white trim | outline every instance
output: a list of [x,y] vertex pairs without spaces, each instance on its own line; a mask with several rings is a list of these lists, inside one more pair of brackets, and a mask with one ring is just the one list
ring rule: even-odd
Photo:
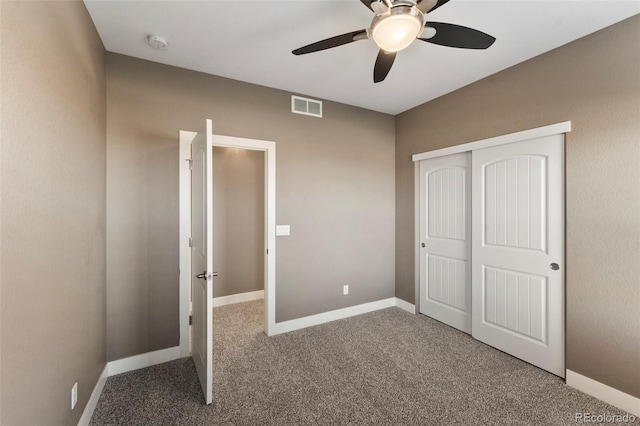
[[567,369],[566,372],[566,384],[596,398],[608,403],[634,415],[640,417],[640,398],[635,397],[575,372]]
[[197,132],[179,131],[179,138],[179,242],[179,268],[180,272],[179,285],[179,319],[180,339],[179,343],[181,356],[186,357],[190,355],[190,344],[189,321],[191,296],[190,291],[191,263],[189,241],[191,234],[191,176],[188,159],[191,159],[191,144]]
[[370,312],[395,306],[395,296],[387,299],[362,304],[309,316],[287,321],[276,323],[272,329],[272,335],[276,335],[293,331],[342,319]]
[[102,370],[99,377],[97,382],[83,411],[83,413],[78,423],[78,426],[87,426],[89,425],[94,412],[107,380],[108,376],[108,362]]
[[174,347],[168,348],[141,354],[113,361],[108,362],[108,375],[111,376],[167,362],[183,357],[181,354],[181,349],[179,345]]
[[560,123],[541,127],[495,137],[449,147],[432,151],[415,154],[412,157],[412,161],[416,162],[426,159],[464,152],[501,145],[532,139],[559,134],[566,133],[571,131],[571,121],[567,121]]
[[248,292],[213,298],[213,308],[217,307],[227,305],[252,301],[262,299],[264,299],[264,290],[260,290],[258,291]]
[[89,424],[105,385],[108,377],[127,372],[160,364],[182,358],[180,345],[173,347],[146,353],[108,362],[107,362],[102,371],[80,418],[77,426],[85,426]]
[[414,297],[416,309],[416,312],[420,312],[420,302],[421,298],[420,291],[420,244],[421,242],[420,227],[420,162],[414,162]]
[[[276,142],[218,135],[213,135],[213,146],[219,146],[261,151],[265,152],[265,249],[268,253],[265,262],[265,288],[264,292],[265,306],[265,331],[266,335],[272,335],[271,330],[275,325],[276,281]],[[190,158],[190,150],[191,142],[197,133],[188,131],[180,131],[180,246],[180,292],[179,305],[180,327],[180,345],[182,357],[189,356],[189,330],[190,272],[190,250],[188,246],[188,241],[191,231],[190,198],[190,173],[186,159]]]
[[415,305],[405,301],[396,297],[395,296],[394,305],[395,306],[408,312],[412,314],[416,314],[416,312]]
[[362,304],[340,309],[309,316],[287,321],[276,323],[271,335],[281,334],[342,319],[396,306],[415,315],[415,305],[395,297],[386,299]]
[[80,418],[77,426],[85,426],[89,424],[105,385],[108,377],[127,372],[175,360],[182,357],[180,345],[173,347],[146,353],[113,361],[107,362],[102,371]]

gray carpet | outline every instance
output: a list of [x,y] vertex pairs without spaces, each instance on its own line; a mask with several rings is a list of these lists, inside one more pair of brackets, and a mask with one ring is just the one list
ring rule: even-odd
[[474,340],[469,336],[421,315],[414,316],[395,307],[270,338],[263,334],[263,301],[258,301],[214,308],[214,404],[204,406],[194,365],[189,358],[111,377],[107,382],[92,419],[92,425],[144,425],[148,424],[219,425],[453,425],[457,424],[518,425],[576,425],[575,413],[621,415],[625,413],[567,386],[559,378]]

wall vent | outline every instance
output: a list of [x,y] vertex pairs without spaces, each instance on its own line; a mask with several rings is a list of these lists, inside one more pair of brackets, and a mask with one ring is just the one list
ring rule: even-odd
[[317,117],[322,117],[322,101],[306,98],[301,97],[292,95],[291,102],[292,112],[294,113],[312,116]]

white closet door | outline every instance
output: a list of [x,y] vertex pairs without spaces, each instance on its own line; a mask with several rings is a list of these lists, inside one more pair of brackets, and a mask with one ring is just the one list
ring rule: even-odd
[[470,173],[471,153],[463,153],[454,155],[423,160],[420,163],[420,312],[426,315],[467,333],[471,333],[470,238]]
[[472,161],[473,175],[472,295],[473,301],[473,337],[561,377],[565,376],[564,355],[564,178],[564,135],[556,135],[473,151]]

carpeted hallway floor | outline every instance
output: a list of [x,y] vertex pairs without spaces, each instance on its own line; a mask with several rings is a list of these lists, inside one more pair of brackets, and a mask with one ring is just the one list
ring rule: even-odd
[[412,315],[395,307],[270,338],[263,333],[263,300],[214,308],[214,403],[208,407],[204,405],[194,365],[189,358],[115,376],[109,378],[92,419],[92,425],[382,425],[576,425],[575,413],[622,415],[622,411],[566,386],[559,378],[474,340],[469,336],[421,315]]

